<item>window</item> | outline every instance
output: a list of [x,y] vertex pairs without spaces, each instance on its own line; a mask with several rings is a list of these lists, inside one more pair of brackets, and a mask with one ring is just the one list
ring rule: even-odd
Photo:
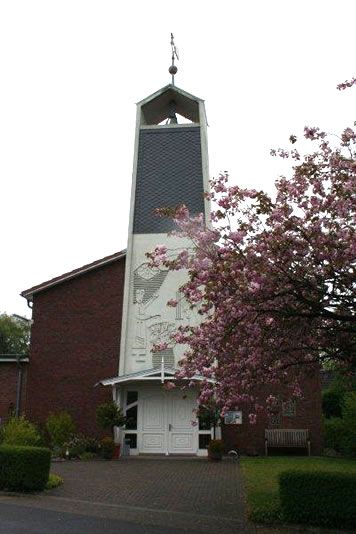
[[129,447],[135,449],[137,448],[137,434],[125,433],[125,441],[126,443],[129,442]]
[[198,416],[199,424],[199,430],[210,430],[214,423],[212,413],[208,410],[204,408],[200,408]]
[[209,434],[199,434],[199,449],[207,449],[211,439],[211,435]]
[[128,391],[126,398],[126,414],[127,420],[126,425],[126,429],[133,430],[137,430],[137,426],[138,404],[138,391]]
[[295,417],[296,415],[296,402],[293,400],[287,400],[289,401],[282,402],[282,412],[283,416],[288,417]]
[[129,405],[133,403],[138,401],[138,392],[136,391],[128,391],[127,393],[127,397],[126,404]]

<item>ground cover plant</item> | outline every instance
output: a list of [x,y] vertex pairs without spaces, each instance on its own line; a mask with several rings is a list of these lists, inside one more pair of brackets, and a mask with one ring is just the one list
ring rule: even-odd
[[49,476],[45,489],[53,489],[63,484],[63,479],[58,475],[54,473],[50,473]]
[[284,520],[281,511],[279,493],[279,477],[282,472],[290,470],[314,472],[319,471],[327,473],[352,473],[356,475],[356,461],[352,459],[337,458],[307,457],[269,457],[267,458],[241,458],[241,464],[247,495],[248,511],[250,519],[258,523],[278,523]]

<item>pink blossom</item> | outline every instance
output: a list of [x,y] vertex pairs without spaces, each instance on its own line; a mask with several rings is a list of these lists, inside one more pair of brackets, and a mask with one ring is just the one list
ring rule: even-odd
[[250,413],[248,417],[249,417],[249,423],[252,424],[256,424],[257,420],[257,418],[256,414]]

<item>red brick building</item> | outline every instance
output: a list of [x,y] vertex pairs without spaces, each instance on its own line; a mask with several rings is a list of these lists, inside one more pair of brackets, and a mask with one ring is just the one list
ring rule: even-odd
[[95,409],[98,404],[110,399],[110,391],[95,386],[103,377],[115,375],[118,370],[118,358],[120,341],[125,264],[125,252],[119,252],[25,291],[21,294],[33,305],[33,320],[31,335],[30,362],[27,386],[24,392],[26,413],[33,421],[44,422],[49,413],[67,409],[73,416],[81,432],[95,435],[98,431],[95,421]]
[[[79,432],[95,436],[100,433],[95,421],[95,410],[97,405],[111,399],[111,390],[97,385],[104,377],[116,376],[118,369],[118,360],[120,348],[125,264],[125,252],[119,252],[27,290],[21,294],[33,305],[33,322],[31,336],[30,365],[24,369],[22,399],[22,409],[31,420],[43,423],[51,412],[66,410],[74,417]],[[322,449],[320,375],[316,370],[305,379],[303,390],[304,398],[291,405],[281,404],[279,412],[272,417],[260,417],[256,425],[250,425],[247,421],[247,414],[242,413],[242,425],[222,425],[222,436],[227,449],[235,448],[251,454],[264,453],[264,429],[269,428],[309,429],[312,453],[317,454]],[[1,369],[0,407],[2,416],[6,415],[10,405],[13,407],[16,401],[16,387],[18,376],[18,368],[14,362],[3,363]]]

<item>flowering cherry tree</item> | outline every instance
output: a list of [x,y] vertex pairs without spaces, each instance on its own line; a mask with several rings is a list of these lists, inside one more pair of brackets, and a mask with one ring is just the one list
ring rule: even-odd
[[[302,158],[297,149],[297,137],[290,136],[291,150],[272,150],[271,155],[293,159],[293,174],[291,178],[282,177],[276,181],[274,197],[263,192],[228,184],[227,173],[211,181],[211,191],[205,195],[215,204],[210,221],[206,225],[202,215],[192,218],[184,204],[174,209],[159,209],[160,216],[173,217],[178,229],[174,234],[193,240],[195,253],[184,250],[174,259],[168,258],[166,246],[161,245],[148,255],[154,265],[174,270],[186,269],[189,275],[187,283],[180,288],[181,294],[201,316],[200,326],[183,325],[173,335],[175,342],[187,345],[177,377],[192,378],[197,374],[204,376],[199,402],[206,405],[214,398],[223,412],[246,403],[250,406],[250,422],[255,422],[257,413],[264,406],[273,406],[277,399],[268,393],[277,384],[286,383],[296,397],[302,395],[300,376],[323,362],[330,362],[347,371],[355,362],[356,342],[355,286],[356,246],[356,132],[351,128],[345,128],[337,142],[318,128],[306,127],[303,135],[313,143],[313,151]],[[167,305],[176,306],[177,300],[171,300]]]

